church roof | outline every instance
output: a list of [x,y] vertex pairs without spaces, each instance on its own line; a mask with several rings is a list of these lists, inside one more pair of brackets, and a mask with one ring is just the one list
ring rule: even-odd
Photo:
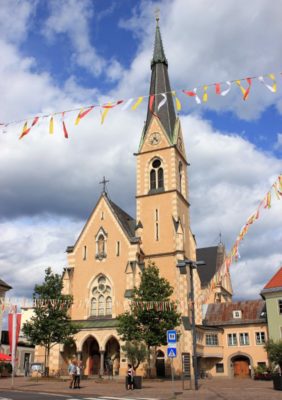
[[[154,114],[157,115],[165,130],[172,142],[176,116],[168,74],[168,63],[165,55],[159,26],[157,22],[155,36],[155,40],[153,58],[151,62],[151,67],[152,71],[151,75],[150,96],[155,96],[151,109],[150,108],[150,99],[149,101],[144,133],[147,129]],[[163,98],[162,93],[166,94],[167,99],[166,103],[158,111],[158,107]]]
[[[247,300],[249,301],[244,301],[221,303],[209,304],[206,313],[203,324],[209,326],[232,325],[237,325],[255,323],[266,323],[266,311],[265,302],[262,300]],[[241,311],[241,318],[234,318],[234,314],[233,311]]]
[[1,279],[0,280],[0,287],[2,287],[6,289],[7,290],[9,290],[13,288],[10,286],[5,282]]
[[130,239],[132,241],[138,240],[135,236],[136,220],[128,214],[113,202],[112,200],[108,199],[110,205],[114,213],[127,235]]
[[197,266],[197,270],[200,278],[201,284],[202,288],[203,287],[207,286],[215,274],[217,269],[218,261],[217,262],[218,254],[218,246],[214,246],[212,247],[200,248],[196,250],[196,257],[198,261],[204,261],[206,265],[201,265]]

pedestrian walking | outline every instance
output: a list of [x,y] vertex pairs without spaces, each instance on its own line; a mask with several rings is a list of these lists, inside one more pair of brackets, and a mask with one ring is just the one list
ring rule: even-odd
[[79,361],[76,367],[76,374],[74,388],[79,388],[79,389],[81,388],[80,384],[81,378],[83,371],[83,365],[82,361]]
[[77,364],[76,360],[72,360],[69,365],[68,368],[68,372],[70,376],[70,381],[69,388],[75,388],[75,384],[77,372]]
[[128,364],[127,377],[127,390],[132,390],[134,389],[133,384],[134,370],[131,364]]

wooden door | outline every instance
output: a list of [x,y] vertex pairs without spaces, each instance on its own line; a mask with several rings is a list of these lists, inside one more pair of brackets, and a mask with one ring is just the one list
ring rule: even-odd
[[234,376],[242,378],[249,377],[249,365],[247,361],[245,360],[237,360],[239,361],[234,361]]

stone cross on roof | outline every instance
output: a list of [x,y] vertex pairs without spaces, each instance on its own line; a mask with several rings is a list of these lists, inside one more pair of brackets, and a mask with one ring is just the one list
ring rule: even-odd
[[109,180],[106,180],[105,176],[103,176],[103,180],[100,182],[98,183],[103,185],[103,188],[102,193],[104,194],[108,193],[107,192],[106,184],[110,182]]

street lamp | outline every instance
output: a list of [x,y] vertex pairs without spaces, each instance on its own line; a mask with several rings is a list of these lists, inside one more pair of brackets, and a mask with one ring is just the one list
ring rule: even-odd
[[[191,289],[190,293],[191,305],[191,320],[193,344],[192,364],[193,366],[194,374],[195,390],[198,390],[197,364],[196,343],[196,337],[195,318],[195,314],[194,293],[193,270],[198,268],[197,267],[201,265],[205,265],[205,261],[195,261],[187,259],[183,259],[185,260],[179,260],[177,264],[177,266],[180,270],[180,274],[186,274],[187,276],[187,270],[186,266],[189,266],[190,275]],[[188,297],[189,299],[189,295],[188,293]]]

